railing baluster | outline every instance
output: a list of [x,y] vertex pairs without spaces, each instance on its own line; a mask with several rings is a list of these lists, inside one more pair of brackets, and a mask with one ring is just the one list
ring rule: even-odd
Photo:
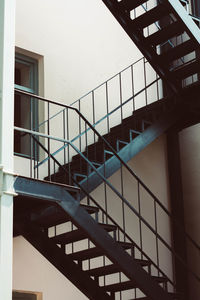
[[[89,155],[88,152],[88,144],[87,129],[87,125],[85,121],[85,138],[86,150],[86,154],[87,160]],[[89,169],[90,167],[86,161],[87,167],[86,165],[87,171],[87,189],[88,191],[89,183],[89,177],[88,179],[89,175]],[[90,199],[87,195],[87,205],[90,205]]]
[[[94,89],[92,92],[92,114],[93,124],[95,124],[95,100]],[[95,132],[94,134],[94,144],[95,142]]]
[[[70,160],[70,149],[68,144],[67,151],[67,167],[68,173],[69,174],[65,173],[66,181],[66,183],[70,184],[68,185],[72,184],[71,175]],[[69,140],[69,110],[70,109],[66,108],[66,125],[67,140]]]
[[[159,81],[157,80],[156,85],[157,96],[157,100],[161,99],[160,98],[159,93]],[[156,79],[159,79],[158,78],[158,76],[156,72]]]
[[135,92],[134,89],[135,91],[134,84],[134,69],[132,68],[134,68],[132,64],[131,66],[131,81],[132,89],[133,103],[133,111],[135,111],[135,100],[134,96]]
[[[122,224],[123,227],[122,227],[125,233],[126,230],[125,219],[125,205],[123,201],[122,202],[122,222],[123,226]],[[123,169],[121,164],[120,168],[120,172],[121,188],[121,193],[123,197],[124,195],[124,188],[123,173]],[[124,236],[124,243],[125,241],[125,234]]]
[[[160,267],[159,254],[159,247],[157,233],[158,235],[158,231],[157,216],[157,212],[156,203],[154,199],[154,213],[155,221],[155,225],[156,237],[155,235],[156,241],[156,256],[158,269]],[[158,272],[158,276],[160,275],[159,273],[159,269]]]
[[[143,242],[142,227],[142,222],[140,216],[141,218],[141,206],[140,191],[140,184],[138,180],[137,182],[138,200],[138,204],[139,220],[139,230],[140,244],[140,248],[143,252]],[[143,259],[143,255],[141,251],[141,259]]]
[[109,101],[108,86],[108,81],[106,81],[106,104],[107,118],[107,134],[110,130],[109,117]]
[[[64,108],[63,113],[63,138],[66,139],[66,127],[65,112],[66,111]],[[66,146],[65,148],[66,143],[64,143],[64,166],[66,163]]]
[[[69,141],[69,118],[68,111],[72,109],[78,115],[79,129],[79,146],[80,150],[75,148],[71,142],[65,140],[66,135],[65,128],[65,113],[63,113],[63,138],[59,140],[63,145],[67,144],[68,152],[68,169],[70,175],[71,171],[70,162],[71,159],[69,150],[69,146],[78,153],[81,158],[81,161],[87,164],[87,166],[101,178],[104,183],[105,189],[104,198],[105,196],[105,209],[101,208],[103,219],[106,218],[106,222],[108,223],[117,224],[109,215],[110,212],[108,208],[107,197],[107,186],[115,193],[122,204],[122,219],[123,223],[122,228],[117,225],[118,240],[120,240],[120,232],[126,242],[126,238],[134,244],[134,247],[140,251],[141,258],[148,257],[143,250],[143,224],[153,233],[156,238],[156,246],[157,264],[156,268],[159,275],[163,275],[163,273],[160,269],[159,244],[160,242],[169,250],[173,253],[173,249],[168,245],[158,233],[157,214],[157,205],[159,205],[167,215],[171,216],[168,212],[151,192],[138,178],[121,159],[116,152],[85,118],[78,111],[64,105],[67,115],[67,138]],[[103,175],[98,172],[98,168],[90,163],[88,149],[88,140],[87,136],[88,128],[93,129],[94,141],[96,141],[96,136],[102,141],[104,149],[107,148],[112,152],[119,161],[121,165],[120,171],[121,173],[121,192],[118,192],[106,178],[106,168],[105,170],[106,156],[103,162],[104,166],[104,170],[103,172],[104,178],[101,177]],[[138,208],[138,212],[124,197],[125,191],[124,193],[125,180],[123,176],[123,166],[129,171],[133,178],[137,180]],[[126,233],[125,212],[125,207],[131,210],[137,217],[139,221],[139,237],[140,239],[139,246],[135,245],[134,243]],[[154,202],[155,230],[143,217],[141,211],[141,202],[143,193],[141,191],[141,187],[150,196],[153,198]],[[50,104],[54,101],[44,100],[48,102],[47,111],[48,118],[47,127],[48,136],[46,136],[48,143],[46,153],[48,153],[48,174],[50,177],[51,165],[51,159],[53,163],[54,172],[57,165],[62,169],[59,163],[50,152],[51,145],[50,142],[57,139],[50,137]],[[122,72],[119,75],[119,81],[121,112],[121,122],[123,119],[122,100]],[[44,150],[43,146],[39,142],[39,137],[45,137],[44,135],[37,135],[37,132],[32,132],[32,137],[35,143]],[[99,207],[90,193],[86,192],[83,187],[83,191],[87,197],[88,204],[90,201]],[[92,97],[93,111],[93,120],[95,123],[95,96],[93,91]],[[85,153],[81,153],[82,147],[81,143],[85,141],[86,149],[87,149]],[[85,132],[82,133],[81,125],[82,120],[84,123],[84,128]],[[106,83],[106,93],[108,96],[108,83]],[[106,104],[108,113],[109,108],[109,104],[107,100]],[[81,187],[80,184],[73,179],[77,186]],[[109,116],[106,122],[109,128]],[[143,59],[144,67],[146,69],[146,63]],[[146,77],[144,77],[145,81],[145,87],[147,87],[146,82]],[[88,179],[89,171],[87,174],[87,181],[89,185]],[[148,103],[146,94],[146,96],[146,106]],[[81,137],[84,133],[85,139]],[[89,240],[88,242],[88,248],[90,245]],[[61,104],[56,104],[61,106]],[[146,88],[145,91],[147,93]],[[158,90],[158,83],[157,88]],[[79,109],[80,111],[80,104]]]
[[148,101],[147,88],[146,89],[147,85],[146,70],[146,63],[148,62],[145,61],[145,57],[143,61],[144,73],[144,79],[145,93],[145,101],[146,107],[148,105]]
[[[35,155],[34,148],[35,144],[33,140],[32,139],[32,135],[28,135],[28,136],[30,139],[30,148],[31,164],[31,169],[34,168],[33,169],[33,178],[35,178]],[[32,98],[30,98],[30,127],[32,131],[33,129],[33,114],[32,103],[33,105],[32,101]],[[31,175],[32,173],[32,169],[31,171]]]
[[30,148],[30,176],[32,179],[33,175],[33,148],[32,150],[33,146],[32,135],[31,134],[27,135],[29,136],[30,144],[29,142]]

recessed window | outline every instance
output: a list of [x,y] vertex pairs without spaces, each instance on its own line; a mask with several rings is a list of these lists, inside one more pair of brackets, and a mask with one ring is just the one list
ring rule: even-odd
[[[38,88],[38,61],[31,58],[20,54],[16,54],[15,63],[15,88],[16,88],[22,91],[28,92],[33,94],[37,94]],[[14,125],[17,127],[33,130],[37,127],[38,121],[38,110],[37,101],[28,96],[15,93],[14,118]],[[31,141],[30,135],[16,130],[14,134],[14,149],[15,155],[18,155],[29,158],[36,158],[36,153]]]
[[13,300],[38,300],[38,298],[36,294],[31,293],[17,292],[13,292],[12,299]]
[[195,16],[200,17],[200,4],[199,0],[193,0],[192,3],[192,12]]

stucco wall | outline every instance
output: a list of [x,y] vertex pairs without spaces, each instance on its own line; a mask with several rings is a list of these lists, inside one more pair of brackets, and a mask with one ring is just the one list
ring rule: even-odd
[[[56,270],[35,250],[21,237],[14,238],[14,289],[28,290],[40,292],[43,292],[44,300],[54,300],[55,297],[61,300],[65,300],[67,295],[72,295],[74,299],[85,299],[83,295],[79,292]],[[165,136],[163,135],[145,149],[129,162],[129,166],[133,168],[137,175],[143,179],[148,186],[162,202],[168,208],[168,188],[167,169],[166,146]],[[126,184],[124,191],[125,196],[130,203],[137,208],[136,190],[134,188],[134,183],[130,176],[125,171],[124,176]],[[111,192],[108,191],[108,205],[112,216],[121,224],[121,205],[118,198]],[[138,222],[134,216],[127,211],[126,220],[127,231],[134,240],[139,243],[140,238],[139,235]],[[152,235],[147,230],[143,229],[143,245],[144,249],[154,261],[156,260],[155,253],[155,241]],[[149,198],[143,195],[141,203],[143,216],[146,216],[151,225],[153,226],[152,202]],[[169,276],[171,276],[171,257],[160,244],[160,250],[161,258],[160,263]],[[160,234],[164,234],[166,239],[170,242],[170,233],[168,220],[163,217],[160,213],[160,219],[158,213],[158,222]],[[120,171],[110,178],[111,183],[119,190]],[[102,187],[99,187],[93,194],[96,200],[102,201]],[[131,298],[131,294],[127,292],[127,299]],[[58,292],[59,297],[55,296]]]
[[[185,228],[187,232],[197,243],[199,246],[200,242],[200,237],[199,233],[200,229],[200,204],[199,200],[200,194],[199,184],[200,178],[200,141],[199,137],[200,133],[200,125],[198,124],[181,131],[179,135],[180,146],[181,162],[182,174],[183,196],[184,203],[185,223]],[[196,274],[200,275],[199,256],[199,252],[192,244],[188,242],[187,245],[187,255],[188,261],[192,269]],[[199,285],[192,275],[189,275],[190,283],[190,293],[191,299],[196,299],[199,297],[200,289]]]
[[65,0],[54,1],[52,0],[35,1],[17,0],[16,29],[16,46],[44,56],[44,66],[45,70],[44,79],[44,84],[45,96],[62,101],[69,104],[121,69],[130,64],[141,55],[137,49],[103,3],[102,1],[96,0],[73,1]]
[[60,273],[34,248],[24,239],[22,237],[18,237],[14,239],[14,253],[13,276],[13,289],[27,291],[42,292],[42,300],[53,300],[57,299],[62,300],[70,299],[81,300],[88,299],[76,288]]
[[[39,92],[46,97],[69,104],[120,70],[139,58],[141,54],[101,1],[97,0],[81,0],[77,1],[61,0],[56,1],[52,0],[17,0],[16,33],[16,43],[17,51],[37,58],[39,62]],[[13,289],[43,292],[44,300],[66,299],[66,294],[69,299],[73,298],[83,300],[84,296],[61,275],[35,250],[22,238],[18,237],[14,241],[14,274]],[[137,174],[168,208],[168,188],[165,137],[163,135],[133,159],[129,164]],[[15,156],[15,172],[29,176],[29,161]],[[125,193],[127,198],[133,205],[137,205],[133,196],[136,192],[132,190],[133,186],[129,176],[125,171],[126,185]],[[142,205],[143,214],[152,224],[152,205],[145,196]],[[139,237],[138,229],[132,230],[136,222],[130,214],[126,219],[129,233],[138,241]],[[169,222],[161,218],[159,230],[165,235],[166,239],[170,242]],[[111,193],[109,197],[110,205],[115,204],[116,209],[113,213],[120,224],[120,205],[115,202],[116,198]],[[147,241],[144,246],[152,254],[152,258],[155,258],[153,238],[146,233]],[[163,268],[171,274],[171,257],[163,252]],[[60,135],[59,124],[56,119],[52,125],[54,135]],[[119,172],[111,177],[111,182],[119,188]],[[100,198],[102,186],[94,192],[95,197]],[[141,69],[137,71],[139,87],[141,83]],[[41,179],[45,174],[45,167],[41,172]],[[139,100],[144,101],[144,94]],[[150,91],[150,98],[154,92]],[[74,128],[79,128],[72,123]],[[115,118],[112,125],[115,125]],[[116,99],[114,94],[113,99]]]

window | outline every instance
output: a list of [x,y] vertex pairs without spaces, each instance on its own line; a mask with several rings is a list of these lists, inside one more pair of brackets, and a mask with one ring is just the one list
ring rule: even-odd
[[14,291],[12,295],[12,300],[42,300],[42,294],[40,293],[28,292]]
[[192,11],[193,15],[198,16],[196,17],[200,17],[200,1],[198,0],[192,0]]
[[[20,54],[16,54],[15,63],[15,88],[30,93],[37,94],[38,86],[38,65],[37,61],[29,57]],[[33,129],[37,127],[38,121],[38,113],[37,102],[29,97],[24,95],[17,94],[15,94],[14,117],[14,122],[15,126],[24,128],[29,129]],[[18,155],[29,158],[35,156],[31,142],[30,135],[17,131],[15,131],[14,136],[14,151],[16,155]]]

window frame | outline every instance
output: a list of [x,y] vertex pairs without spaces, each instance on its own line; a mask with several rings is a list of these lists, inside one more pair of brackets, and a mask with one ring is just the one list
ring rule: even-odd
[[192,10],[192,14],[198,18],[200,17],[200,4],[199,0],[192,0],[191,3],[192,1],[191,6]]
[[[14,86],[16,89],[38,95],[38,83],[39,79],[38,72],[38,60],[35,59],[29,56],[19,53],[15,52],[15,62],[19,63],[26,66],[30,67],[30,87],[28,87],[21,85],[15,83]],[[32,124],[30,124],[32,129],[35,127],[36,128],[39,123],[38,116],[38,102],[33,99],[30,100],[31,104],[30,106],[31,108],[30,114],[33,110],[33,113]],[[32,150],[30,154],[31,155],[15,152],[14,151],[14,155],[17,156],[25,158],[37,160],[38,159],[37,146],[35,145],[36,146],[31,145]]]
[[[33,300],[32,298],[34,297],[35,298],[34,300],[43,300],[42,299],[42,293],[40,292],[23,291],[20,290],[13,290],[12,295],[12,300],[14,300],[16,299],[17,300],[20,296],[23,300],[24,297],[24,300]],[[15,298],[14,297],[15,295]],[[28,296],[28,299],[27,298]]]

